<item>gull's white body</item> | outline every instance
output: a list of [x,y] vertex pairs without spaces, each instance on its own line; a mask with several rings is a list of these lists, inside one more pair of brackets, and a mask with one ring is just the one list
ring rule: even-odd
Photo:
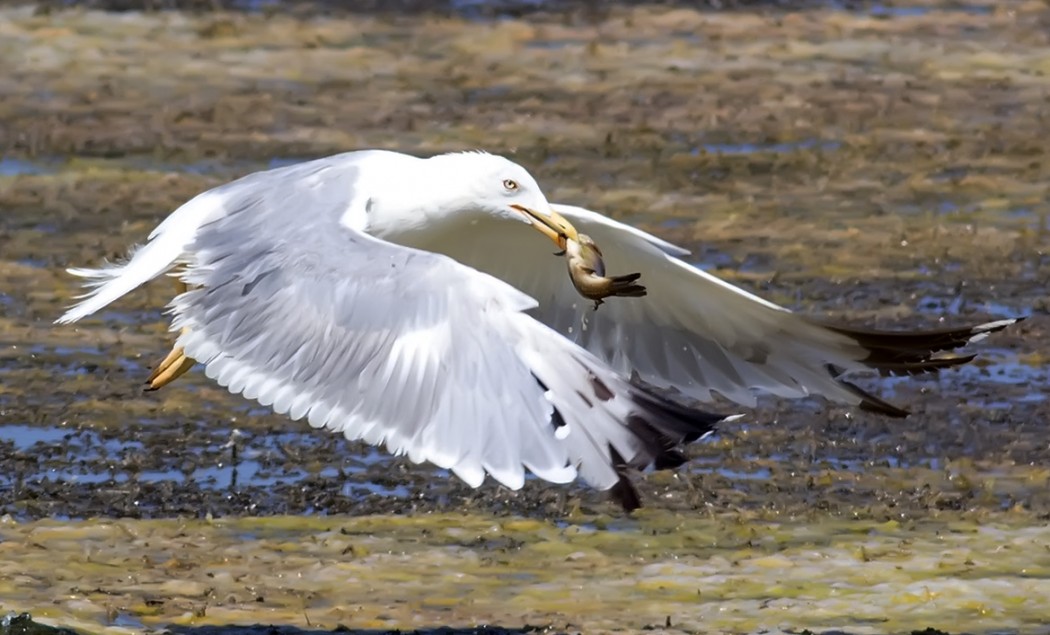
[[[481,483],[486,472],[513,489],[523,485],[523,465],[544,479],[566,483],[578,474],[602,490],[618,485],[622,466],[645,466],[660,456],[659,444],[696,438],[711,418],[695,428],[626,380],[634,372],[651,385],[674,388],[704,401],[716,392],[743,404],[753,404],[755,389],[791,398],[814,394],[858,405],[866,398],[831,372],[864,369],[870,351],[849,335],[822,327],[683,263],[688,252],[648,234],[582,208],[548,204],[534,181],[520,166],[486,154],[464,154],[422,159],[391,152],[366,150],[252,175],[199,195],[170,214],[125,264],[70,272],[89,279],[95,289],[58,321],[77,321],[179,264],[187,266],[182,280],[198,288],[174,299],[175,329],[187,328],[177,343],[218,382],[281,413],[367,441],[451,469],[473,486]],[[600,245],[612,270],[641,272],[646,298],[612,298],[598,311],[577,295],[550,243],[519,215],[503,210],[508,200],[556,210]],[[492,193],[487,184],[510,175],[522,183],[521,191]],[[652,438],[636,426],[640,415],[650,428],[665,414],[672,422]],[[977,326],[962,341],[980,337],[1006,323]]]

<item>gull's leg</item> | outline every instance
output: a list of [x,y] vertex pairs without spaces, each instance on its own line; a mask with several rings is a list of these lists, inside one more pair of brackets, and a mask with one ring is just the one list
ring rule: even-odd
[[[175,346],[168,354],[156,367],[147,380],[147,390],[157,390],[170,383],[185,373],[195,364],[195,360],[187,357],[182,348]],[[175,283],[177,295],[186,292],[189,288],[184,282],[176,278]],[[187,329],[183,328],[180,334],[185,333]]]
[[187,357],[181,347],[175,347],[156,368],[151,374],[146,383],[148,384],[147,390],[157,390],[170,383],[185,373],[195,364],[195,360]]

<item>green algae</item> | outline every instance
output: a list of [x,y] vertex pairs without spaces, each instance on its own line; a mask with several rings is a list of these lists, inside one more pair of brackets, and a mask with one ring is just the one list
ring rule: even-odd
[[[916,523],[906,530],[895,523],[846,522],[753,522],[743,529],[732,517],[708,519],[651,511],[614,531],[585,531],[532,520],[459,513],[398,517],[291,517],[162,521],[6,522],[0,529],[0,581],[18,577],[23,583],[3,595],[4,608],[20,606],[42,619],[75,626],[99,624],[110,607],[131,614],[150,629],[169,624],[255,623],[260,620],[325,628],[379,624],[519,624],[524,611],[530,623],[571,623],[587,632],[634,631],[673,615],[674,633],[700,630],[742,632],[783,625],[866,632],[874,621],[881,631],[897,632],[934,626],[947,629],[963,614],[972,630],[1033,628],[1047,618],[1043,600],[1050,591],[1050,529],[1001,517],[979,524],[958,519]],[[683,549],[680,534],[711,536],[719,548]],[[773,536],[773,541],[739,543],[743,530],[754,536]],[[47,565],[58,558],[68,564],[61,569]]]

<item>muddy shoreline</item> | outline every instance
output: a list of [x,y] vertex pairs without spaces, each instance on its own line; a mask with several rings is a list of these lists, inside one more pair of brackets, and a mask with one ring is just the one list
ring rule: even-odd
[[[108,12],[0,5],[0,131],[0,566],[0,606],[88,632],[246,632],[259,622],[312,631],[346,626],[372,633],[450,626],[474,633],[491,623],[516,633],[529,624],[567,632],[796,632],[803,628],[872,633],[917,630],[1038,632],[1048,622],[1045,524],[1050,515],[1050,299],[1050,156],[1043,140],[1050,115],[1050,10],[1036,1],[984,5],[919,1],[730,11],[616,5],[585,18],[541,13],[481,21],[476,16],[207,10]],[[676,472],[638,476],[647,508],[627,518],[599,492],[530,482],[518,493],[489,484],[474,491],[447,475],[276,417],[220,390],[196,371],[158,393],[143,393],[142,382],[171,344],[163,309],[173,290],[161,280],[73,328],[51,324],[79,291],[63,268],[118,258],[181,202],[236,175],[365,146],[421,153],[480,148],[510,155],[532,169],[551,200],[596,208],[693,250],[692,262],[765,297],[824,320],[905,329],[1028,316],[1026,321],[973,347],[978,362],[934,377],[859,381],[914,413],[900,422],[812,400],[764,400],[713,438],[688,448],[693,461]]]
[[[979,15],[932,2],[878,17],[843,7],[805,12],[724,14],[663,7],[615,7],[598,23],[574,25],[550,17],[485,23],[455,17],[367,16],[352,20],[218,12],[121,14],[76,10],[40,15],[27,8],[6,8],[5,55],[15,60],[0,109],[3,304],[0,406],[0,509],[19,518],[317,513],[365,514],[477,508],[540,518],[578,506],[607,511],[603,497],[578,487],[529,486],[519,494],[488,485],[477,493],[425,466],[412,466],[264,413],[210,385],[197,372],[158,394],[144,394],[140,383],[168,344],[163,308],[171,293],[162,280],[75,328],[49,326],[77,290],[62,268],[120,256],[170,210],[197,192],[251,171],[357,147],[391,147],[419,154],[478,146],[510,154],[534,170],[553,200],[584,204],[628,220],[695,251],[694,262],[776,302],[818,317],[854,324],[906,328],[1030,316],[1026,322],[975,347],[978,363],[934,377],[875,382],[880,392],[915,411],[902,423],[814,401],[768,401],[712,441],[691,447],[694,468],[642,479],[649,504],[675,508],[905,519],[945,509],[977,513],[1019,509],[1043,519],[1050,511],[1046,490],[1047,344],[1048,209],[1042,197],[1050,170],[1031,134],[1040,128],[1042,76],[1030,74],[1045,12],[1024,4],[1018,14]],[[976,47],[987,42],[1012,42],[993,59]],[[241,457],[231,464],[232,431]],[[75,65],[88,48],[92,62]]]
[[[77,8],[114,12],[135,11],[177,11],[195,13],[228,12],[247,12],[294,13],[298,16],[363,14],[367,15],[414,16],[426,15],[455,16],[477,19],[519,18],[533,16],[569,18],[587,20],[601,20],[619,8],[639,5],[666,8],[684,8],[701,11],[766,10],[792,10],[823,9],[830,6],[854,10],[880,10],[882,3],[857,0],[846,2],[829,2],[825,0],[618,0],[614,3],[590,0],[354,0],[348,3],[335,0],[178,0],[3,0],[0,5],[29,6],[42,13]],[[986,6],[961,4],[959,9],[983,12]]]

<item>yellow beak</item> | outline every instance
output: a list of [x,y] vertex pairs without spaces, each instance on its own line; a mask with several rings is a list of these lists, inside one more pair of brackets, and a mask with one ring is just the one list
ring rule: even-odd
[[565,250],[567,238],[578,242],[579,235],[574,226],[567,219],[551,209],[547,215],[523,206],[514,204],[512,208],[522,213],[531,221],[533,228],[551,239],[560,250]]

